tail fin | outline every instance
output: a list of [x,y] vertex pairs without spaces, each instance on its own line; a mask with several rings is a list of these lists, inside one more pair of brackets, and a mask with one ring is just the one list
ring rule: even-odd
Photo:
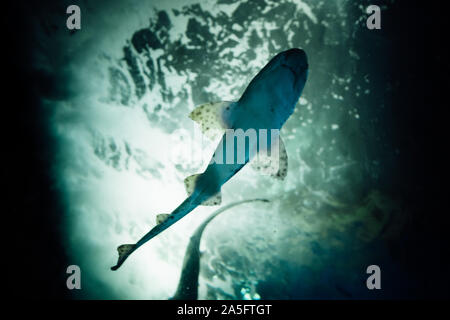
[[126,259],[134,250],[136,246],[135,244],[124,244],[120,246],[117,249],[119,256],[117,264],[115,266],[111,267],[111,270],[117,270],[123,263]]

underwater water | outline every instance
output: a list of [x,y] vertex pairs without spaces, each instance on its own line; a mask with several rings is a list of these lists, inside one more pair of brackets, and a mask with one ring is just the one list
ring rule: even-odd
[[[167,299],[175,294],[189,238],[215,208],[200,207],[141,248],[116,273],[110,270],[117,260],[116,246],[123,243],[133,243],[154,226],[157,214],[171,212],[186,196],[183,179],[204,169],[216,145],[203,137],[188,115],[196,105],[212,101],[232,101],[238,99],[249,82],[274,54],[293,47],[303,48],[308,53],[309,77],[296,109],[281,131],[289,159],[288,175],[284,181],[273,180],[246,167],[221,188],[223,204],[259,197],[270,199],[269,204],[249,203],[231,209],[211,222],[202,237],[198,298],[203,299],[363,299],[416,297],[423,284],[414,277],[416,265],[408,258],[410,243],[404,237],[422,199],[409,197],[414,187],[409,177],[411,168],[404,165],[410,147],[401,134],[401,121],[393,110],[399,108],[396,95],[402,88],[396,77],[396,43],[382,31],[370,31],[365,26],[369,1],[335,0],[286,0],[122,1],[78,1],[82,12],[82,29],[71,32],[57,26],[66,18],[55,13],[68,7],[65,1],[37,14],[33,22],[36,47],[33,53],[33,66],[44,79],[40,93],[44,122],[51,138],[53,187],[60,196],[62,209],[60,213],[62,244],[71,264],[80,265],[84,289],[73,293],[73,298],[102,299]],[[368,291],[366,267],[373,264],[381,266],[383,290]],[[382,2],[382,11],[398,10],[397,1]],[[395,22],[385,19],[386,26],[393,26]]]

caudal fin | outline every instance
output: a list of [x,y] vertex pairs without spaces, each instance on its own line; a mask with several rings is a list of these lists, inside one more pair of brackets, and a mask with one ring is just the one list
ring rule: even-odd
[[124,244],[120,246],[117,249],[119,256],[117,264],[115,266],[111,267],[111,270],[117,270],[123,263],[126,259],[134,250],[136,246],[135,244]]

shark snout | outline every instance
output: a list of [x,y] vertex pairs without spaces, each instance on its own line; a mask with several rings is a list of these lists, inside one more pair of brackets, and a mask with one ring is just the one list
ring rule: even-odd
[[299,76],[305,72],[308,68],[307,56],[304,50],[296,48],[292,48],[283,52],[284,59],[283,60],[282,65],[288,68],[297,76]]

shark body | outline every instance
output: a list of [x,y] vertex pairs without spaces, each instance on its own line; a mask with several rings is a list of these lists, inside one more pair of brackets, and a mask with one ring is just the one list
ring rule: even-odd
[[[259,162],[255,161],[256,167],[269,173],[276,178],[283,179],[287,173],[287,155],[283,144],[277,133],[293,112],[307,80],[308,66],[306,53],[300,49],[294,48],[282,52],[273,57],[251,81],[239,100],[235,102],[229,102],[209,103],[199,106],[191,112],[190,118],[199,123],[204,134],[212,138],[221,134],[221,139],[211,160],[205,171],[201,174],[193,175],[185,179],[188,196],[171,214],[162,214],[157,217],[158,224],[146,234],[135,244],[126,244],[118,247],[119,257],[117,264],[110,269],[117,270],[132,252],[154,237],[168,228],[200,205],[216,205],[221,203],[221,187],[259,153],[266,148],[266,155],[270,152],[273,159],[268,157]],[[236,137],[229,138],[229,130],[244,132],[265,130],[266,135],[257,135],[241,148],[235,143]]]

